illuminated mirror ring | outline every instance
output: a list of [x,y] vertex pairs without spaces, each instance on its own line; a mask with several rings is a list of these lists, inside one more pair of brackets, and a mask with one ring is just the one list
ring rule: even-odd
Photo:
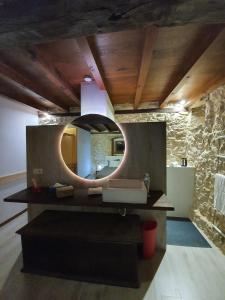
[[64,128],[61,138],[61,157],[67,169],[68,169],[80,179],[89,181],[105,179],[116,173],[124,162],[126,154],[126,142],[124,134],[120,126],[110,119],[102,115],[94,114],[87,114],[89,115],[84,115],[74,120]]

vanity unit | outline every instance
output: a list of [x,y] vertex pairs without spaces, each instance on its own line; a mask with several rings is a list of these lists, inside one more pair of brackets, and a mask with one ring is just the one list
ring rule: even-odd
[[[47,187],[38,192],[34,192],[30,187],[5,199],[6,202],[29,203],[29,214],[33,208],[37,216],[32,215],[33,220],[16,232],[21,235],[23,252],[23,272],[87,281],[123,286],[138,287],[140,283],[139,274],[142,244],[142,233],[141,226],[144,218],[151,215],[158,220],[157,251],[166,250],[166,234],[165,229],[166,211],[175,209],[161,191],[152,191],[147,200],[147,204],[110,203],[102,201],[102,195],[88,195],[87,189],[77,189],[73,196],[62,199],[57,199],[54,193],[49,192]],[[123,217],[119,213],[118,209],[124,209],[125,207],[129,214]],[[87,211],[97,209],[99,213]],[[81,211],[67,211],[72,208]]]
[[[73,121],[68,128],[75,126],[80,130],[91,130],[87,136],[93,134],[92,129],[103,130],[101,141],[104,135],[106,141],[113,132],[113,136],[122,134],[125,144],[119,148],[123,153],[123,157],[117,167],[109,176],[112,181],[108,182],[108,178],[102,178],[97,181],[90,177],[83,178],[71,170],[71,165],[67,165],[60,144],[65,128],[61,126],[43,126],[27,127],[27,186],[31,187],[34,176],[41,189],[38,193],[29,188],[9,197],[4,201],[28,204],[28,218],[30,223],[18,231],[22,238],[24,266],[23,271],[41,274],[45,274],[88,281],[135,287],[139,287],[139,267],[141,258],[142,238],[142,222],[153,220],[157,222],[157,235],[156,248],[157,254],[166,251],[166,212],[175,209],[165,196],[166,192],[166,127],[165,122],[153,123],[134,123],[115,125],[112,121],[102,117],[86,115]],[[57,182],[69,184],[74,186],[74,195],[59,200],[55,194],[50,192],[47,187]],[[88,195],[88,188],[103,186],[103,194],[93,195]],[[150,174],[150,191],[149,196],[142,182],[146,173]],[[160,263],[158,259],[152,266],[156,266]],[[151,268],[151,262],[147,268]]]

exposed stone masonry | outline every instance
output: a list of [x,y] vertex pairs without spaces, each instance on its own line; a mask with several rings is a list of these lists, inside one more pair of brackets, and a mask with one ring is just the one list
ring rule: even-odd
[[192,218],[197,224],[207,235],[223,252],[225,255],[225,239],[213,228],[212,224],[216,225],[225,234],[225,216],[214,209],[214,176],[216,173],[225,174],[225,162],[217,158],[218,153],[222,153],[225,154],[225,140],[218,141],[217,137],[225,135],[225,86],[219,88],[207,95],[202,99],[204,104],[202,107],[193,110],[191,116],[187,134],[187,155],[188,159],[196,168],[196,186],[195,190],[193,210],[191,214]]
[[106,162],[107,164],[106,157],[107,156],[111,156],[112,154],[112,140],[113,138],[122,137],[122,135],[120,134],[93,134],[91,140],[91,147],[92,163],[92,167],[95,171],[96,169],[97,164],[101,164],[104,166]]
[[179,165],[181,162],[181,158],[186,156],[186,138],[187,124],[190,116],[186,113],[142,113],[138,114],[116,115],[116,118],[119,123],[140,122],[158,122],[167,121],[167,164],[169,165],[172,163],[177,162]]

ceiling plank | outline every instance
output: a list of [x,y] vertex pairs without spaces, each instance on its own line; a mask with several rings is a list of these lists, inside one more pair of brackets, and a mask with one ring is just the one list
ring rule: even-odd
[[[24,93],[28,96],[34,99],[34,104],[40,105],[40,107],[44,106],[45,110],[48,109],[52,111],[59,112],[65,112],[66,110],[52,102],[41,96],[33,90],[35,90],[35,89],[31,81],[25,78],[14,69],[13,69],[1,62],[0,63],[0,77],[3,81],[8,83],[13,89],[17,89],[19,94],[19,90],[21,90],[23,95],[24,95]],[[31,107],[33,102],[33,101],[31,101]],[[38,107],[35,105],[35,109],[36,108]],[[29,101],[28,103],[25,104],[29,104]],[[20,98],[15,99],[16,100]]]
[[[184,58],[183,63],[181,67],[181,70],[178,70],[179,74],[176,73],[176,78],[178,78],[174,83],[166,98],[161,102],[160,108],[165,108],[169,102],[173,100],[173,98],[176,94],[190,77],[189,74],[191,71],[195,66],[199,60],[201,58],[206,54],[207,50],[214,42],[220,34],[224,29],[224,24],[219,24],[213,27],[213,28],[209,25],[204,26],[200,33],[197,37],[195,41],[191,50],[189,49],[187,54]],[[172,82],[173,78],[171,78]]]
[[225,78],[222,78],[218,80],[215,80],[215,83],[210,82],[205,88],[204,92],[199,92],[199,94],[195,95],[195,97],[191,99],[190,100],[185,106],[185,108],[191,108],[198,104],[201,101],[202,97],[203,97],[212,92],[220,86],[224,85],[225,83]]
[[82,54],[83,54],[86,62],[90,70],[90,71],[98,86],[101,90],[107,90],[106,87],[106,85],[104,81],[103,74],[101,67],[99,63],[97,63],[96,56],[96,55],[90,45],[87,38],[83,37],[77,39],[77,42]]
[[0,51],[1,59],[5,64],[9,66],[13,69],[17,70],[18,73],[23,74],[23,77],[29,78],[30,81],[33,81],[33,87],[37,93],[51,101],[67,110],[69,107],[76,106],[80,105],[80,102],[70,89],[60,77],[56,70],[50,68],[40,56],[34,49],[14,49],[12,52],[11,50],[5,51]]
[[152,59],[153,51],[158,32],[158,28],[156,27],[149,27],[145,29],[145,34],[144,45],[142,55],[141,62],[138,79],[137,84],[136,92],[134,102],[134,109],[137,109],[141,101],[142,94],[145,84],[149,70]]

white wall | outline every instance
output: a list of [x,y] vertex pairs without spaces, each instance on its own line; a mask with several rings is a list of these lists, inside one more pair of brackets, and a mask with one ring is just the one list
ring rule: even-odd
[[89,175],[90,175],[91,171],[91,136],[90,132],[87,131],[79,128],[77,128],[77,175],[84,178]]
[[107,92],[108,91],[102,90],[101,91],[95,82],[85,83],[87,82],[82,82],[81,85],[81,117],[82,115],[91,114],[98,114],[103,115],[113,120],[114,120],[114,110]]
[[[37,111],[34,109],[9,99],[1,97],[0,100],[0,176],[4,176],[26,170],[26,125],[38,125],[38,118]],[[1,223],[24,209],[27,206],[23,204],[6,203],[2,200],[7,196],[16,192],[26,187],[26,180],[18,180],[20,181],[9,184],[0,187],[0,223]]]

